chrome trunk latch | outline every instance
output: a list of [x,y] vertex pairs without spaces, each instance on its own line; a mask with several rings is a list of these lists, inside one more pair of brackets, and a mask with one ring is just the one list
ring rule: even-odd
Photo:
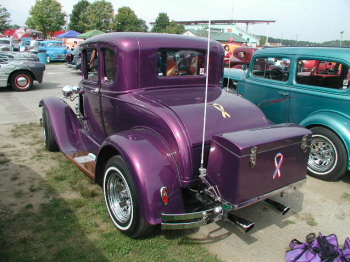
[[308,136],[306,135],[304,135],[302,139],[301,146],[302,151],[305,153],[307,152],[307,148],[309,147],[307,144],[307,140]]
[[249,163],[251,168],[255,168],[256,164],[257,152],[257,147],[255,146],[253,146],[251,150],[250,158],[250,162]]

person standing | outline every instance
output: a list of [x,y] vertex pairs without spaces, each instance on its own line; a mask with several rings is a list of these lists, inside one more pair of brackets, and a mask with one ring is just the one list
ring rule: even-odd
[[39,51],[38,50],[38,42],[37,42],[35,37],[33,35],[31,38],[30,44],[30,48],[29,46],[28,51],[35,52]]
[[24,41],[22,40],[20,40],[20,42],[19,46],[20,52],[25,52],[26,51],[26,47]]

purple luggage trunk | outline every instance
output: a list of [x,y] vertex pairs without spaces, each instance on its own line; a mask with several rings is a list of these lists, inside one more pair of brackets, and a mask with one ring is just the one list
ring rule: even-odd
[[[303,163],[307,161],[308,154],[305,154],[306,146],[306,141],[302,142],[305,135],[310,137],[311,132],[305,129],[295,125],[288,124],[286,125],[276,125],[264,128],[228,133],[222,135],[214,136],[211,144],[211,148],[208,165],[208,176],[217,187],[223,199],[239,208],[248,205],[251,199],[255,201],[260,197],[262,199],[266,198],[265,194],[270,193],[294,183],[305,178],[306,171],[306,167]],[[300,155],[295,153],[300,151]]]

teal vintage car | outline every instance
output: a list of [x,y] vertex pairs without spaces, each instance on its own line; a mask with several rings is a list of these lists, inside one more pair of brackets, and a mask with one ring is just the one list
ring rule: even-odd
[[67,51],[66,45],[61,41],[55,41],[51,40],[53,41],[39,41],[38,44],[38,51],[46,51],[46,59],[48,64],[52,61],[65,61],[66,59],[66,55],[72,52],[68,50]]
[[241,78],[238,84],[237,93],[257,105],[265,114],[269,120],[275,123],[291,122],[299,124],[308,128],[313,132],[313,139],[308,164],[308,175],[327,181],[337,180],[350,170],[350,91],[349,87],[350,49],[338,47],[281,47],[279,48],[266,48],[255,52],[245,76]]

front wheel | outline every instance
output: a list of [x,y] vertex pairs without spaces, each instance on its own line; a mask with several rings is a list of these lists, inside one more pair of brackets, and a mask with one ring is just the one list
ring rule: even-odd
[[308,167],[308,174],[316,178],[327,181],[334,181],[338,179],[344,175],[347,171],[347,152],[345,147],[343,143],[339,137],[335,133],[328,129],[321,127],[315,127],[310,129],[313,133],[311,145],[311,151],[309,156]]
[[51,121],[50,117],[46,108],[44,107],[43,106],[42,116],[43,124],[42,122],[43,128],[44,142],[47,149],[47,150],[52,152],[59,151],[59,148],[56,141],[54,132]]
[[48,64],[49,63],[51,62],[51,59],[49,55],[47,55],[46,59]]
[[119,156],[113,156],[107,163],[105,168],[103,185],[105,200],[110,217],[117,228],[126,235],[132,238],[137,238],[150,233],[154,230],[155,226],[148,224],[141,214],[136,194],[135,186],[133,182],[129,171],[123,159]]
[[33,78],[29,72],[22,71],[18,71],[14,73],[13,73],[10,79],[10,84],[13,89],[17,91],[26,91],[30,89],[33,85]]

